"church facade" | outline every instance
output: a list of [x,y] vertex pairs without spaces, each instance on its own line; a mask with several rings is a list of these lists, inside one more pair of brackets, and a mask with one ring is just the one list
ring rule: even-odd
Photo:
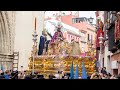
[[12,60],[13,62],[12,58],[13,59],[12,57],[14,49],[14,39],[15,25],[15,13],[17,12],[13,11],[0,11],[0,65],[1,65],[5,66],[3,67],[7,69],[12,68]]

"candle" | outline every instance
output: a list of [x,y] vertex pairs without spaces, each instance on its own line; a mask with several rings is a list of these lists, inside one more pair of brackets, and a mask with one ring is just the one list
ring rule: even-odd
[[34,24],[34,28],[36,31],[36,18],[35,16]]

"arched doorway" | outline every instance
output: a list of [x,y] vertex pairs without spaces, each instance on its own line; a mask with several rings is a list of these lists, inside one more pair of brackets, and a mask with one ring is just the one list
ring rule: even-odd
[[2,65],[6,71],[7,68],[7,70],[12,69],[12,64],[13,58],[11,58],[12,54],[11,52],[14,50],[11,50],[11,47],[13,47],[11,44],[11,40],[12,40],[10,36],[11,36],[11,32],[9,24],[8,20],[9,22],[9,20],[7,11],[0,11],[0,67]]

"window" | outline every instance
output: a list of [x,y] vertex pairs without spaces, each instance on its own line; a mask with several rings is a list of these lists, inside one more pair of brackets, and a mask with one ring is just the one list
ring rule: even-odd
[[99,27],[99,21],[101,20],[97,19],[97,24]]
[[79,41],[79,36],[78,38],[78,43]]
[[84,21],[84,18],[72,18],[72,23],[79,23]]
[[85,50],[85,44],[83,43],[81,43],[82,51],[83,53]]
[[88,42],[90,39],[90,35],[88,33]]
[[80,23],[80,19],[78,18],[76,18],[77,22],[75,23]]
[[68,40],[70,40],[70,35],[68,35]]
[[94,43],[92,42],[93,40],[93,36],[91,34],[91,43]]
[[76,40],[77,42],[77,38],[76,36]]
[[104,59],[103,57],[102,66],[103,68],[104,66]]
[[[110,19],[110,12],[108,10],[108,15],[106,16],[108,16],[107,20],[109,21]],[[111,23],[108,23],[107,27],[108,26],[109,28],[110,24]]]
[[72,41],[72,37],[71,35],[71,39]]
[[82,51],[83,54],[84,50],[84,48],[83,46],[81,51]]
[[78,23],[80,23],[81,22],[79,18]]
[[73,18],[72,21],[72,23],[76,23],[75,20],[75,18]]
[[113,21],[113,15],[111,10],[110,12],[110,23],[114,22]]
[[81,36],[84,37],[85,37],[85,33],[81,32]]
[[76,17],[75,22],[76,24],[78,20],[78,19]]
[[75,40],[75,37],[72,38]]

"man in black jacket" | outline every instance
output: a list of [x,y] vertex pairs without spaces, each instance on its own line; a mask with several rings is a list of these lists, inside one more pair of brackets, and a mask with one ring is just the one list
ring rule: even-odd
[[103,69],[102,67],[101,73],[103,74],[107,74],[106,67],[104,67]]

